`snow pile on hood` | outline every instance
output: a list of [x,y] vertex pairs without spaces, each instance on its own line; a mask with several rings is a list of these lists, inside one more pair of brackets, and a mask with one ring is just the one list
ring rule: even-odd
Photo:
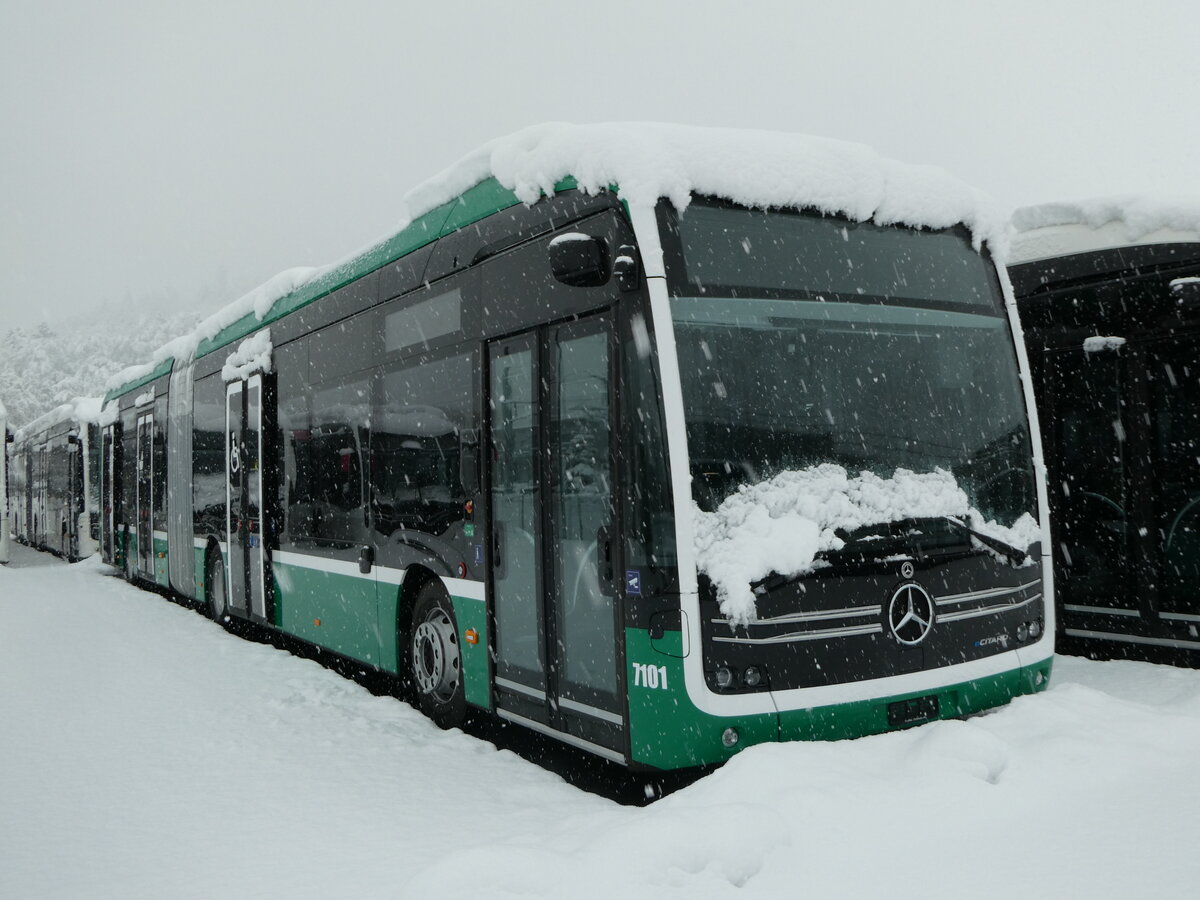
[[892,162],[860,144],[795,134],[644,123],[588,124],[550,123],[531,127],[489,142],[410,191],[401,202],[396,230],[329,267],[288,269],[205,320],[194,332],[160,347],[148,364],[127,368],[108,382],[109,391],[144,377],[168,359],[190,360],[199,345],[252,311],[261,322],[275,304],[307,282],[374,249],[421,217],[492,177],[528,205],[554,192],[554,185],[570,175],[584,192],[594,193],[616,186],[621,199],[632,208],[651,210],[661,197],[669,199],[680,211],[688,206],[693,193],[712,195],[753,207],[807,207],[861,221],[935,228],[967,225],[977,247],[986,240],[997,254],[1007,240],[1004,215],[985,196],[937,167]]
[[272,355],[273,347],[270,328],[256,333],[251,337],[241,342],[235,352],[229,355],[222,369],[222,378],[225,383],[240,380],[256,372],[270,373],[272,369]]
[[786,471],[765,482],[741,487],[710,514],[696,507],[695,548],[699,571],[709,576],[716,588],[721,611],[732,624],[744,624],[757,618],[751,584],[775,572],[786,577],[808,573],[819,567],[815,557],[822,552],[841,549],[846,543],[835,533],[905,519],[950,516],[961,519],[975,530],[1023,549],[1040,539],[1040,528],[1032,516],[1024,513],[1010,528],[988,521],[974,508],[952,474],[942,469],[922,474],[899,468],[889,479],[865,471],[853,477],[840,465],[824,464],[801,470]]
[[1012,237],[1009,262],[1017,263],[1063,255],[1141,244],[1200,241],[1200,199],[1159,198],[1125,195],[1094,198],[1080,201],[1050,203],[1020,208],[1013,213],[1011,223],[1015,233]]
[[1127,340],[1123,337],[1113,336],[1094,336],[1084,339],[1082,347],[1083,351],[1087,353],[1095,353],[1110,350],[1116,350],[1125,345]]

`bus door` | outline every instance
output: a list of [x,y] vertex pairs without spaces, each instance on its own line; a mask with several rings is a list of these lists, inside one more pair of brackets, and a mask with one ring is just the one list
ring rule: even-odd
[[1134,558],[1132,494],[1129,489],[1130,455],[1127,403],[1129,375],[1124,352],[1088,352],[1072,349],[1047,354],[1047,384],[1044,396],[1053,407],[1048,417],[1053,424],[1052,456],[1056,470],[1049,480],[1053,509],[1056,513],[1054,551],[1056,568],[1068,576],[1055,582],[1060,601],[1069,613],[1095,612],[1133,617],[1140,615],[1139,602],[1130,582]]
[[262,374],[255,374],[244,380],[231,382],[227,388],[226,417],[227,533],[229,537],[227,567],[229,605],[234,611],[262,620],[266,620],[269,577],[263,511],[264,486],[263,469],[264,382]]
[[618,660],[622,658],[613,572],[615,547],[612,454],[614,435],[612,324],[608,315],[560,324],[489,344],[489,482],[491,549],[490,593],[495,629],[495,694],[500,714],[578,744],[624,758],[624,704],[619,695]]
[[80,548],[80,515],[85,507],[83,492],[83,469],[82,438],[78,435],[68,436],[67,451],[67,484],[66,488],[63,545],[63,554],[73,560],[79,558]]
[[102,558],[110,564],[114,561],[113,535],[115,522],[115,464],[114,460],[116,444],[114,425],[104,426],[101,439],[101,455],[99,476],[101,480],[100,489],[101,504]]
[[137,570],[146,577],[154,578],[153,517],[153,442],[154,418],[151,412],[137,417],[136,430],[136,458],[135,462],[136,482],[136,516],[135,520],[137,547]]
[[1194,629],[1200,626],[1200,464],[1200,344],[1200,335],[1178,334],[1145,347],[1152,463],[1144,479],[1145,493],[1151,500],[1146,518],[1154,522],[1147,535],[1160,576],[1158,606],[1161,618],[1188,623]]

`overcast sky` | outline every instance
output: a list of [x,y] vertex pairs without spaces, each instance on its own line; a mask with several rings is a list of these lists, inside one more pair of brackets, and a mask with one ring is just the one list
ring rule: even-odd
[[219,2],[21,2],[0,0],[0,329],[93,313],[113,301],[216,308],[287,267],[332,262],[393,228],[404,192],[481,143],[538,121],[650,120],[804,132],[859,141],[897,159],[940,165],[1011,206],[1106,193],[1195,194],[1200,138],[1200,5],[1193,2],[964,2],[669,2],[469,2],[465,0],[311,3],[296,0]]

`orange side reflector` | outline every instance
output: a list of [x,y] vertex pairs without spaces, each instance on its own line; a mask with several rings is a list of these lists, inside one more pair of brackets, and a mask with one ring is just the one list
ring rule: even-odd
[[320,627],[321,625],[321,621],[318,617],[313,620],[314,626]]
[[466,630],[464,636],[466,643],[473,645],[479,644],[479,634],[475,629],[471,628]]

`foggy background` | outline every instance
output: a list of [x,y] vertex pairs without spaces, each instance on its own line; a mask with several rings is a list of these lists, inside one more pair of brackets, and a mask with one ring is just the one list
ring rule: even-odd
[[486,140],[540,121],[648,120],[805,132],[867,143],[889,157],[942,166],[1010,206],[1105,193],[1193,193],[1200,124],[1193,105],[1200,78],[1200,6],[1182,2],[740,2],[378,2],[19,2],[0,0],[0,332],[133,310],[210,312],[287,267],[331,263],[394,228],[402,194]]

